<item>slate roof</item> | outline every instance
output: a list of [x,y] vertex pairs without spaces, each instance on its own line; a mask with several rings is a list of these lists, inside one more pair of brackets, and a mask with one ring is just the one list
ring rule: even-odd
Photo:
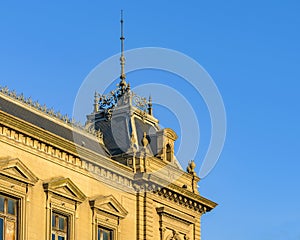
[[[109,151],[112,156],[121,154],[127,152],[130,147],[130,141],[132,129],[131,122],[128,114],[125,118],[124,114],[123,116],[114,117],[110,120],[100,120],[95,122],[95,129],[99,129],[103,134],[103,139],[106,147]],[[134,117],[134,124],[136,128],[135,131],[137,135],[137,141],[140,148],[142,147],[141,141],[143,137],[144,132],[146,132],[149,143],[149,150],[152,155],[157,155],[157,137],[156,135],[157,131],[154,126],[144,122],[138,118]]]
[[111,155],[117,155],[126,152],[130,146],[130,141],[129,130],[128,132],[129,127],[127,123],[126,124],[126,119],[122,117],[123,118],[116,118],[115,117],[113,121],[104,121],[106,120],[96,122],[95,127],[96,129],[100,129],[103,134],[103,139],[106,147],[109,151]]
[[52,121],[47,118],[33,112],[28,109],[17,104],[12,101],[6,100],[0,96],[0,110],[16,117],[23,120],[36,126],[52,133],[67,140],[74,142],[75,138],[75,142],[91,150],[103,155],[108,156],[108,154],[105,150],[104,147],[99,144],[98,141],[92,139],[69,128],[59,124],[54,121]]

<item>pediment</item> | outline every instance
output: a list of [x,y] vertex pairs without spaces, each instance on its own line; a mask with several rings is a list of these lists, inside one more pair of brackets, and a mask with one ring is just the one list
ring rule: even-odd
[[5,175],[10,178],[12,178],[18,181],[32,185],[34,185],[38,180],[38,179],[29,169],[26,165],[22,163],[22,161],[17,158],[13,159],[0,159],[0,173],[1,175]]
[[163,128],[164,134],[167,138],[173,139],[171,140],[175,141],[178,137],[176,133],[175,132],[175,131],[170,128],[165,128],[164,130]]
[[103,211],[112,215],[113,215],[117,216],[121,218],[125,218],[125,217],[128,213],[124,207],[118,202],[114,196],[110,195],[108,196],[98,196],[97,198],[90,200],[90,204],[92,208],[95,208],[101,211]]
[[45,192],[46,191],[51,192],[57,195],[79,202],[85,201],[86,197],[80,189],[68,178],[59,177],[61,178],[57,178],[50,180],[50,181],[43,184]]

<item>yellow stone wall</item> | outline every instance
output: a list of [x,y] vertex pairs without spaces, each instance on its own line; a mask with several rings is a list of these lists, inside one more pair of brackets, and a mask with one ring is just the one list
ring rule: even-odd
[[[214,208],[216,204],[200,196],[196,189],[194,180],[196,176],[186,173],[173,167],[164,168],[157,178],[166,178],[162,180],[151,179],[152,186],[146,184],[152,174],[144,173],[140,176],[142,186],[133,186],[135,176],[131,168],[117,163],[107,157],[98,155],[79,146],[82,156],[78,155],[72,143],[53,134],[0,111],[0,193],[20,198],[21,210],[20,214],[18,240],[50,240],[51,224],[50,213],[52,209],[74,214],[70,219],[70,227],[69,240],[96,240],[95,230],[99,220],[107,227],[111,226],[116,232],[113,240],[167,240],[171,239],[182,240],[200,240],[200,218],[202,214]],[[60,177],[71,186],[71,193],[57,192],[50,187],[46,189],[45,185]],[[146,160],[148,171],[155,171],[165,166],[160,159],[150,158]],[[101,196],[111,200],[112,209],[106,209],[98,206],[92,209],[90,201],[95,200],[95,204],[103,204]],[[160,187],[161,181],[168,179],[174,180],[168,185]],[[10,164],[13,159],[14,164],[21,164],[20,168]],[[75,194],[73,198],[62,197],[69,194]],[[114,215],[114,211],[119,211],[119,215]],[[186,183],[186,188],[181,187]],[[178,175],[178,179],[172,179]],[[145,186],[150,188],[145,190]],[[108,163],[103,166],[104,162]]]

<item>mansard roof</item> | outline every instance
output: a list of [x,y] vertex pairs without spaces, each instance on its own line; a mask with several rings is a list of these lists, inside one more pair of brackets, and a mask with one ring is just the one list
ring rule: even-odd
[[[152,100],[150,96],[148,101],[146,98],[139,96],[132,91],[129,84],[122,79],[117,88],[108,94],[103,94],[95,93],[94,104],[94,111],[90,114],[87,117],[86,127],[93,130],[100,131],[103,135],[103,139],[105,146],[111,154],[112,158],[125,165],[127,161],[123,156],[130,154],[132,155],[132,151],[139,152],[146,150],[147,154],[161,159],[165,159],[164,147],[164,142],[160,136],[163,132],[164,137],[169,138],[173,143],[177,138],[176,133],[170,129],[160,129],[159,122],[153,115],[152,110]],[[177,167],[181,168],[180,164],[174,156],[169,162]],[[174,147],[170,153],[174,155]]]
[[[132,124],[128,118],[124,115],[114,119],[110,121],[95,121],[95,129],[100,129],[103,134],[105,145],[110,152],[112,156],[118,155],[119,154],[126,153],[131,146],[131,140]],[[155,135],[158,130],[158,128],[148,123],[143,121],[137,117],[133,117],[133,121],[135,126],[135,131],[137,136],[137,140],[136,144],[138,149],[142,148],[142,144],[141,140],[143,139],[143,133],[146,132],[149,143],[149,150],[152,156],[157,153],[157,146],[156,139]]]

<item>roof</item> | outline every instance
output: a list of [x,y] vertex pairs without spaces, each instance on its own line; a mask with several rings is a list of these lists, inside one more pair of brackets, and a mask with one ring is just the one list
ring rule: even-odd
[[72,124],[59,119],[54,117],[49,116],[49,112],[43,111],[36,108],[25,102],[20,100],[16,97],[7,95],[2,92],[0,95],[0,110],[17,118],[21,119],[38,127],[45,130],[50,132],[69,141],[74,142],[91,150],[105,156],[109,156],[104,146],[101,145],[91,133],[85,132]]

